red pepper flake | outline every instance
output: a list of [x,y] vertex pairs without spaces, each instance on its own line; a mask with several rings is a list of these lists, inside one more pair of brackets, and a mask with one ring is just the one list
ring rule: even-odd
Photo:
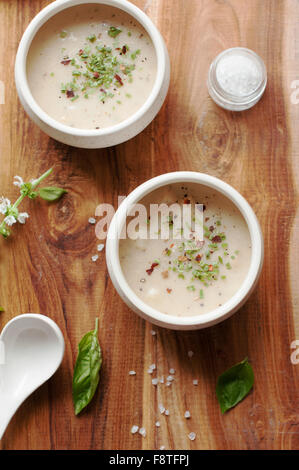
[[148,275],[151,275],[155,267],[156,267],[160,264],[158,263],[152,263],[151,268],[150,268],[147,270],[146,271]]
[[172,291],[172,289],[168,288],[165,290],[170,294]]
[[94,72],[93,75],[93,77],[97,79],[98,77],[99,79],[100,74],[98,72]]
[[72,59],[64,59],[66,60],[62,60],[61,63],[61,64],[65,65],[65,66],[70,64],[71,60]]
[[119,82],[121,86],[123,86],[123,82],[121,78],[118,74],[115,74],[114,78]]
[[84,49],[80,49],[78,53],[80,56],[82,55],[84,51],[82,50]]
[[74,91],[72,90],[67,90],[66,93],[67,98],[71,98],[75,96],[74,93]]
[[208,270],[208,271],[212,272],[210,271],[213,271],[213,265],[209,265]]
[[186,198],[184,200],[184,204],[190,204],[191,203],[190,199]]
[[202,255],[198,254],[195,259],[197,262],[200,262],[202,257]]
[[220,236],[218,235],[217,235],[213,237],[212,240],[213,243],[221,243],[222,240]]
[[120,51],[121,49],[122,48],[118,47],[114,49]]
[[173,242],[170,246],[170,248],[173,248],[174,247],[174,243]]
[[122,49],[122,53],[125,54],[126,54],[127,50],[127,47],[124,45]]

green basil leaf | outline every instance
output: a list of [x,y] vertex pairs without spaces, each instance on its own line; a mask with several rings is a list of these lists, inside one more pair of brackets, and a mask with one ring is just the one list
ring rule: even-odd
[[4,308],[0,306],[0,312],[4,312],[6,310]]
[[236,405],[245,398],[253,387],[254,377],[253,369],[249,363],[247,357],[244,360],[223,373],[218,379],[216,389],[216,394],[221,408],[221,412],[224,413]]
[[102,362],[101,350],[98,339],[98,319],[96,319],[96,323],[95,330],[88,333],[83,337],[79,344],[79,350],[73,376],[73,399],[75,414],[77,415],[89,404],[93,397],[97,388],[99,381],[99,373]]
[[40,188],[38,191],[41,198],[47,201],[55,201],[59,199],[63,194],[67,193],[68,192],[64,189],[55,187],[43,187],[45,188]]

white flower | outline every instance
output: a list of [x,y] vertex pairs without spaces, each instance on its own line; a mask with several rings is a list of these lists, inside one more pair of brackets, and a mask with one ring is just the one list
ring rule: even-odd
[[16,181],[13,182],[14,185],[20,187],[24,184],[24,182],[22,178],[22,177],[16,175],[15,177],[14,177]]
[[8,226],[12,226],[15,222],[16,223],[17,220],[16,219],[13,215],[11,215],[7,216],[4,220],[4,221]]
[[0,199],[0,214],[1,212],[4,216],[6,214],[7,210],[11,205],[11,203],[9,199],[5,198],[2,196]]
[[20,212],[17,219],[20,224],[25,224],[27,218],[29,218],[29,214],[25,212],[21,213]]

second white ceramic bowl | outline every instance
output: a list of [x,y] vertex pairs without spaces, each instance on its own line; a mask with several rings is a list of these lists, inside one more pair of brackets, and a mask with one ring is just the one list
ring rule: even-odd
[[[108,270],[112,281],[119,295],[129,307],[143,318],[159,326],[180,330],[200,329],[214,325],[226,319],[239,309],[245,302],[253,291],[259,278],[263,262],[263,239],[261,229],[257,218],[248,202],[231,186],[219,179],[205,174],[194,172],[175,172],[162,175],[151,179],[135,189],[122,203],[113,217],[109,228],[106,246],[106,254]],[[119,257],[119,240],[114,234],[121,233],[121,229],[126,222],[128,208],[156,189],[173,183],[195,183],[212,188],[221,193],[233,202],[245,219],[250,233],[252,250],[251,262],[247,276],[237,293],[227,302],[209,313],[186,317],[180,317],[163,313],[144,303],[133,291],[128,284],[121,268]]]
[[[169,85],[170,73],[170,66],[168,53],[164,40],[154,24],[144,12],[126,0],[56,0],[43,9],[31,22],[24,33],[18,48],[15,65],[15,79],[17,91],[21,102],[25,110],[32,120],[49,136],[63,143],[80,148],[104,148],[124,142],[137,135],[152,121],[159,111],[166,97]],[[27,81],[26,66],[27,55],[32,41],[36,34],[43,24],[56,14],[73,6],[90,3],[103,4],[123,10],[137,20],[145,29],[149,35],[154,45],[157,58],[157,74],[155,84],[149,97],[140,109],[130,117],[117,125],[100,130],[78,129],[62,124],[52,118],[37,104],[32,95]]]

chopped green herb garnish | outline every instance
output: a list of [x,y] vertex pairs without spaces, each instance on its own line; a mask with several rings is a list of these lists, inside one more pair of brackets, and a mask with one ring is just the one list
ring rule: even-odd
[[122,30],[115,28],[117,27],[111,26],[108,31],[108,35],[111,37],[116,38],[122,31]]
[[96,41],[96,36],[97,35],[93,34],[89,36],[88,35],[87,40],[88,40],[93,43],[94,42]]
[[203,289],[200,289],[199,293],[200,299],[203,299],[204,298],[204,294]]
[[141,52],[141,50],[139,49],[137,50],[131,54],[132,61],[133,60],[135,60],[138,54],[139,56]]
[[64,38],[68,35],[67,31],[63,30],[60,32],[60,37],[63,38]]
[[227,263],[226,264],[226,268],[230,270],[231,268],[232,270],[232,268],[229,262]]
[[186,287],[188,288],[187,289],[190,291],[195,291],[195,286],[194,285],[190,285]]

